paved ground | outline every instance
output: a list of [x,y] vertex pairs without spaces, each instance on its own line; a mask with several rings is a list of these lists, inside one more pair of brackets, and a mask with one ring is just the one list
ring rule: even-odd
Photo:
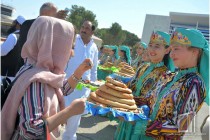
[[[84,116],[83,116],[81,120],[80,126],[77,132],[77,140],[112,140],[114,138],[114,134],[116,129],[117,123],[115,121],[111,121],[111,123],[106,117],[98,116],[92,116],[89,114]],[[63,133],[64,128],[63,126],[62,131]],[[61,139],[62,138],[58,139],[61,140]]]

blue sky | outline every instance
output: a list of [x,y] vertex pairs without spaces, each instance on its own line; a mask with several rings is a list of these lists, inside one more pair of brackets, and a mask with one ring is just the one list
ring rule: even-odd
[[[66,7],[71,8],[72,5],[82,6],[96,14],[96,18],[98,21],[98,28],[108,28],[115,22],[119,23],[122,27],[122,29],[127,30],[141,37],[142,33],[146,14],[164,15],[168,16],[170,11],[171,12],[193,13],[202,14],[209,14],[209,0],[143,0],[102,0],[51,0],[58,8],[60,10]],[[28,19],[36,18],[39,14],[39,9],[43,3],[49,1],[43,0],[1,0],[1,3],[5,4],[9,4],[11,6],[15,7],[16,11],[13,15],[14,19],[19,15],[21,15]]]

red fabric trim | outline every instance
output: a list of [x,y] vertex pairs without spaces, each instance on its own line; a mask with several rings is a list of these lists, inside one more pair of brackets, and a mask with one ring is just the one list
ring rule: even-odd
[[50,133],[48,129],[48,126],[46,126],[46,140],[50,140]]

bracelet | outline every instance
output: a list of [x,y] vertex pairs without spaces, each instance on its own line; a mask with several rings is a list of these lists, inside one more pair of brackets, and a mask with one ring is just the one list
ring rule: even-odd
[[74,73],[73,75],[72,73],[72,79],[77,82],[81,81],[79,80],[81,79],[76,78]]

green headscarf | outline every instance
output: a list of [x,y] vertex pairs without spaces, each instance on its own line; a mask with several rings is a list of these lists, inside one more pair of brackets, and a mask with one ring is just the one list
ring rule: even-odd
[[116,46],[110,45],[109,47],[110,49],[115,51],[115,55],[114,53],[116,59],[119,59],[118,51],[118,47]]
[[171,38],[171,43],[176,43],[184,45],[191,47],[194,47],[199,48],[203,50],[199,64],[198,69],[198,71],[202,77],[205,83],[206,89],[206,96],[205,103],[206,101],[209,106],[209,48],[209,44],[208,42],[200,31],[195,29],[189,29],[180,28],[176,29]]
[[130,52],[130,48],[127,46],[123,45],[122,47],[121,45],[119,49],[125,51],[127,59],[127,63],[130,64],[131,59]]
[[145,50],[147,48],[147,44],[144,42],[140,42],[140,44]]
[[147,48],[147,44],[144,42],[140,42],[142,41],[135,43],[139,45],[137,48],[139,47],[143,47],[145,50]]

